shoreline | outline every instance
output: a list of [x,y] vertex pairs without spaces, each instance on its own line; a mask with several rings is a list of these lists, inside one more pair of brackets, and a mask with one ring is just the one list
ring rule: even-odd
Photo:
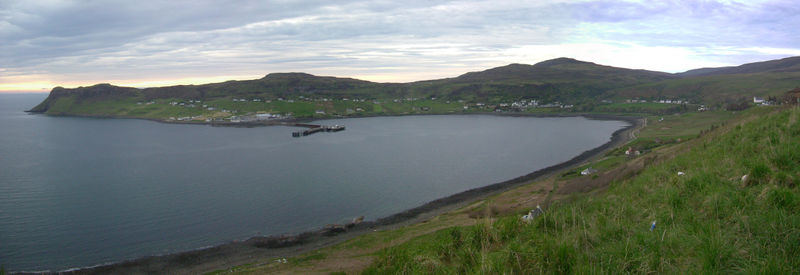
[[535,113],[513,112],[457,112],[435,113],[392,114],[376,114],[320,117],[309,117],[256,121],[232,123],[234,122],[218,122],[165,120],[165,119],[115,115],[93,115],[71,114],[60,113],[58,114],[50,114],[26,109],[25,113],[59,117],[74,117],[104,119],[136,119],[168,124],[197,125],[203,125],[215,127],[239,127],[246,128],[272,126],[285,126],[294,127],[299,123],[305,123],[313,121],[321,121],[339,119],[380,117],[421,116],[456,115],[484,115],[518,117],[576,117],[580,116],[592,119],[607,120],[620,120],[632,123],[631,118],[640,118],[642,114],[632,114],[628,115],[622,114],[598,113],[585,112],[565,113]]
[[[593,149],[588,150],[566,161],[505,181],[491,184],[450,195],[392,215],[361,223],[342,225],[342,227],[322,229],[289,235],[255,236],[243,241],[233,241],[213,246],[170,254],[149,256],[107,264],[103,264],[87,267],[80,267],[57,271],[54,273],[77,274],[135,273],[166,273],[189,274],[206,272],[251,262],[255,259],[291,257],[346,241],[358,236],[374,231],[391,229],[421,222],[443,213],[457,209],[489,196],[503,192],[527,183],[582,164],[599,156],[610,149],[618,147],[633,138],[633,134],[646,124],[646,119],[642,117],[602,114],[551,114],[501,113],[446,113],[444,114],[408,114],[395,116],[418,115],[489,115],[523,117],[570,117],[581,116],[588,119],[624,121],[631,124],[614,132],[609,141]],[[290,123],[247,125],[223,125],[229,127],[290,126],[303,120],[297,119]],[[211,123],[171,122],[154,119],[146,119],[164,123],[221,126]],[[23,271],[19,274],[53,273],[52,271],[32,272]],[[355,116],[343,118],[372,117],[378,116]],[[320,118],[315,120],[340,119],[338,118]],[[133,120],[140,118],[126,117]]]

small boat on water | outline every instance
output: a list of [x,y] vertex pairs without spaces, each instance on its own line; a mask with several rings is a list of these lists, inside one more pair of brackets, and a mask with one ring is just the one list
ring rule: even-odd
[[341,125],[333,125],[335,126],[330,126],[326,128],[326,131],[331,132],[336,132],[340,131],[345,130],[345,126]]

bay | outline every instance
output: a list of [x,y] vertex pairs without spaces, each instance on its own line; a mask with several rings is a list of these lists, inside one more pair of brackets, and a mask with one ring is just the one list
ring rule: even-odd
[[290,137],[297,128],[277,126],[271,127],[239,128],[168,124],[136,119],[102,119],[32,115],[23,113],[46,97],[42,94],[0,94],[0,263],[8,270],[60,270],[120,261],[144,256],[179,252],[255,236],[298,232],[316,229],[330,223],[342,223],[362,214],[369,220],[387,216],[455,193],[517,177],[570,159],[579,154],[608,142],[613,132],[627,126],[627,122],[591,120],[580,117],[541,118],[482,115],[452,115],[379,117],[325,120],[318,123],[346,125],[347,130],[334,133],[322,133],[300,138]]

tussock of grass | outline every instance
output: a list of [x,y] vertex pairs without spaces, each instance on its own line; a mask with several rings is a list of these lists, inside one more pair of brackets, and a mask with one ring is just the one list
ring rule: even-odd
[[[791,273],[800,269],[800,194],[797,185],[800,180],[800,109],[794,108],[758,118],[739,126],[728,126],[685,145],[691,148],[672,159],[646,169],[637,177],[612,184],[607,192],[553,205],[529,225],[514,216],[502,217],[472,226],[449,228],[416,238],[404,244],[379,252],[377,261],[365,272],[369,274],[400,273],[623,273]],[[649,230],[652,220],[658,222],[654,231]],[[742,176],[746,174],[749,178],[743,183]]]

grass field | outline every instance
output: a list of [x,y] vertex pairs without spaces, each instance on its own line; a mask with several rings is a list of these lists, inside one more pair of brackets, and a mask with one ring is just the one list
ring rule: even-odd
[[776,96],[800,86],[800,72],[771,72],[769,73],[762,73],[708,76],[673,79],[650,83],[615,90],[608,93],[621,98],[644,97],[664,97],[689,99],[693,102],[703,102],[707,104],[724,102],[729,99],[744,98],[748,99],[754,96]]
[[697,109],[696,105],[669,104],[663,103],[612,103],[610,104],[604,104],[596,106],[593,110],[594,112],[615,113],[647,114],[668,114],[691,111]]
[[[577,171],[590,166],[607,173],[595,180],[593,176],[559,176],[530,183],[423,222],[390,230],[369,233],[337,245],[308,253],[292,259],[285,265],[269,262],[224,270],[242,274],[285,272],[291,273],[362,272],[368,274],[461,274],[465,273],[512,274],[551,273],[742,273],[775,274],[792,273],[800,268],[800,208],[800,109],[795,108],[783,110],[776,108],[755,108],[736,113],[721,112],[699,113],[666,118],[658,126],[670,125],[682,130],[670,132],[659,128],[646,127],[631,144],[650,148],[642,156],[631,158],[623,155],[624,147],[610,151],[606,156],[570,171]],[[611,181],[600,192],[564,193],[559,190],[575,183],[589,183],[605,179]],[[545,213],[529,224],[518,218],[538,203],[545,205]],[[654,143],[653,138],[671,139],[675,137],[688,137],[680,142]],[[607,176],[620,171],[634,171],[626,177]],[[657,225],[650,231],[653,220]]]
[[[714,125],[719,126],[731,120],[741,116],[741,113],[722,111],[709,111],[705,112],[693,112],[669,115],[657,116],[648,116],[648,127],[640,132],[640,138],[672,138],[696,136],[702,131],[710,129]],[[753,108],[750,112],[765,110],[770,110],[770,108],[760,108]]]
[[[224,118],[236,115],[244,115],[260,113],[267,113],[287,115],[298,118],[322,118],[336,116],[352,116],[439,113],[448,113],[463,112],[463,103],[426,99],[411,101],[401,101],[383,100],[377,104],[371,101],[336,100],[326,101],[290,100],[251,101],[234,101],[230,98],[215,98],[199,103],[192,107],[169,104],[172,102],[190,104],[187,100],[175,98],[160,99],[154,100],[152,104],[146,104],[144,98],[138,98],[134,97],[109,100],[78,100],[74,97],[62,97],[55,102],[46,113],[51,114],[73,114],[103,116],[117,116],[165,119],[176,117],[198,116],[213,118]],[[216,110],[207,110],[211,106]],[[474,108],[472,111],[481,111]],[[220,112],[225,109],[229,112]],[[317,113],[319,110],[325,114]]]
[[[378,254],[378,260],[364,273],[371,274],[402,273],[503,273],[508,274],[555,273],[791,273],[800,268],[800,194],[796,186],[800,180],[800,109],[793,109],[757,118],[742,125],[728,125],[682,145],[687,150],[672,159],[646,169],[633,179],[613,183],[604,194],[578,196],[573,199],[556,203],[530,224],[523,223],[517,215],[487,219],[474,226],[452,227],[418,237],[406,243],[386,249]],[[649,230],[653,221],[657,223],[654,230]],[[748,181],[742,182],[742,175],[748,175]]]
[[[437,114],[495,112],[495,107],[501,104],[510,104],[514,99],[503,98],[477,107],[478,103],[465,100],[450,100],[425,98],[410,100],[406,98],[363,100],[343,99],[309,100],[308,98],[274,99],[254,101],[251,97],[241,101],[235,97],[210,97],[201,102],[193,102],[188,99],[176,98],[162,98],[148,101],[144,96],[116,97],[101,97],[82,100],[73,95],[60,97],[52,101],[46,113],[64,115],[112,116],[134,117],[167,120],[171,118],[186,117],[196,117],[198,121],[207,118],[228,118],[232,116],[250,115],[260,113],[278,114],[298,118],[320,118],[354,116],[396,115],[411,114]],[[657,115],[664,116],[680,113],[691,113],[696,109],[696,105],[687,105],[652,103],[614,103],[595,105],[591,104],[575,105],[571,108],[529,108],[524,110],[507,107],[497,107],[503,112],[550,113],[587,113],[645,115]]]

